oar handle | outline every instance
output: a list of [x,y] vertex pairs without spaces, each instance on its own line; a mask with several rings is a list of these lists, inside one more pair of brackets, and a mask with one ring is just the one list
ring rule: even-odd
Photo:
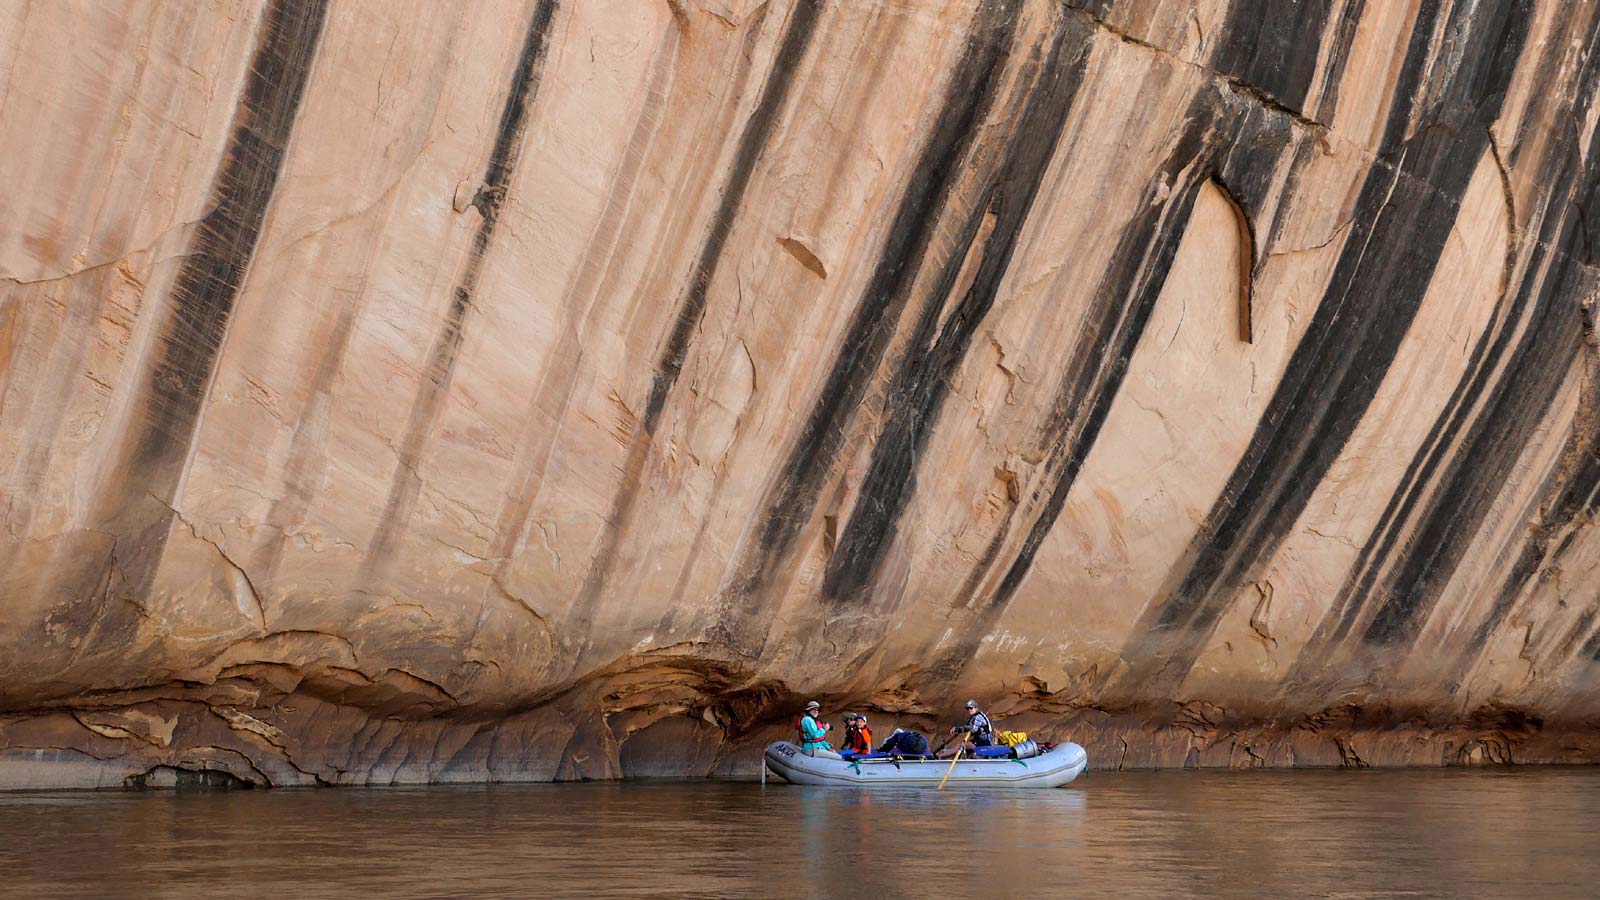
[[960,730],[960,725],[952,729],[934,751],[935,755],[947,747],[950,742],[960,735],[964,744],[966,732]]
[[937,790],[942,790],[945,784],[948,780],[961,756],[965,749],[965,741],[964,737],[956,753],[952,758],[951,764],[938,786]]

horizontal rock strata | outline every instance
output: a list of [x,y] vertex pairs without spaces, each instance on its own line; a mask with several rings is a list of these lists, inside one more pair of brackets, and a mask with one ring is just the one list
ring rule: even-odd
[[805,698],[928,729],[976,695],[1009,727],[1086,744],[1098,767],[1590,762],[1600,756],[1600,426],[1596,336],[1600,5],[1572,0],[1149,0],[485,0],[473,4],[369,0],[61,1],[0,10],[0,787],[476,781],[754,773],[756,747],[785,731]]

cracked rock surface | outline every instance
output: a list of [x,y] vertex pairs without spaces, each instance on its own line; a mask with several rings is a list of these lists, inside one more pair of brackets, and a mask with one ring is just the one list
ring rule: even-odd
[[1600,339],[1596,339],[1600,5],[1572,0],[1134,2],[1130,0],[527,0],[402,4],[373,0],[61,1],[0,9],[0,787],[155,785],[212,779],[268,786],[753,774],[758,746],[784,733],[804,699],[928,729],[975,695],[1009,728],[1085,744],[1101,766],[1456,765],[1600,758]]

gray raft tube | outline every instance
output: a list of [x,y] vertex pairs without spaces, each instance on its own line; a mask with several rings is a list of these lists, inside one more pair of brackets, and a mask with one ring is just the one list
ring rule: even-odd
[[1087,768],[1087,752],[1079,745],[1068,742],[1059,744],[1047,752],[1024,758],[1012,757],[947,760],[866,759],[854,760],[807,755],[791,742],[779,741],[768,746],[763,755],[764,772],[769,770],[791,784],[852,787],[895,786],[938,786],[942,781],[949,787],[1053,788],[1068,784]]

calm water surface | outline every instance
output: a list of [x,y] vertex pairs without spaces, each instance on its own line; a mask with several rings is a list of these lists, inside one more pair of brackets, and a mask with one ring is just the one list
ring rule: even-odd
[[1088,774],[1069,787],[1052,791],[868,793],[834,789],[698,782],[186,793],[0,794],[0,894],[8,897],[319,898],[384,897],[774,897],[819,898],[967,897],[984,885],[987,897],[1242,898],[1591,898],[1600,896],[1600,769]]

